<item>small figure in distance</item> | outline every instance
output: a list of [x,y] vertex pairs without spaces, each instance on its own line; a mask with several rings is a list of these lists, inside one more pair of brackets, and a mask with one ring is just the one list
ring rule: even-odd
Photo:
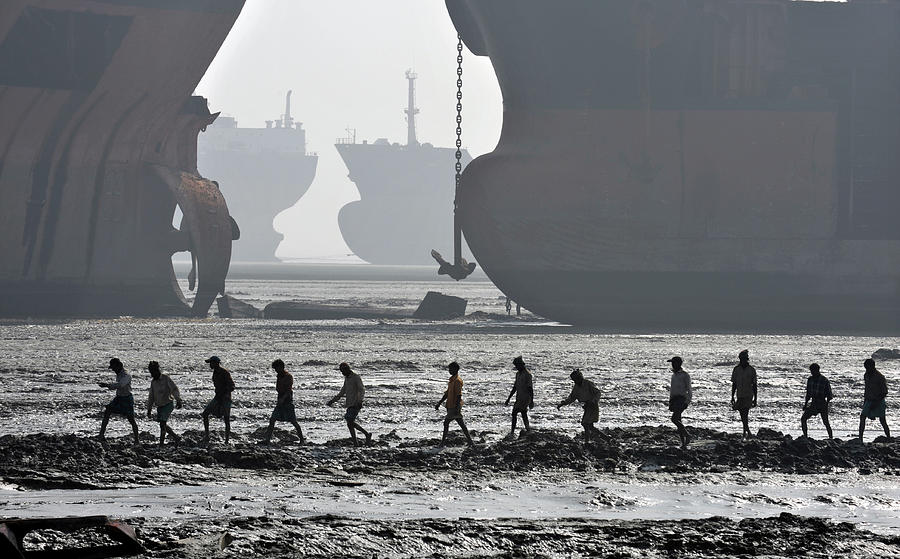
[[862,443],[867,418],[872,419],[878,418],[883,428],[886,437],[890,440],[890,431],[886,419],[886,404],[887,388],[886,377],[875,368],[875,361],[871,358],[864,361],[865,370],[864,377],[864,402],[860,417],[859,432],[859,438]]
[[181,439],[168,425],[168,421],[174,409],[181,409],[183,404],[178,387],[168,375],[161,373],[158,361],[149,361],[148,368],[152,378],[150,384],[147,405],[147,418],[151,420],[153,407],[157,408],[157,420],[160,425],[160,448],[165,444],[166,434],[169,434],[174,443],[178,445]]
[[584,378],[580,369],[576,369],[569,375],[574,384],[571,392],[569,396],[557,405],[558,411],[564,406],[577,401],[582,403],[584,411],[581,421],[584,431],[584,440],[586,444],[589,442],[592,434],[599,434],[600,432],[594,425],[599,419],[599,405],[600,391],[594,383]]
[[739,412],[743,427],[742,439],[748,439],[752,436],[749,427],[749,410],[757,405],[757,373],[754,367],[749,364],[749,353],[746,349],[739,353],[739,364],[733,368],[731,380],[732,384],[731,397],[731,407]]
[[464,258],[461,258],[459,264],[451,264],[445,260],[439,252],[432,250],[431,255],[439,265],[438,275],[447,275],[457,281],[464,279],[476,270],[476,264],[467,262]]
[[363,433],[365,437],[365,443],[367,446],[371,444],[372,434],[366,430],[357,423],[357,418],[363,404],[365,389],[360,376],[351,369],[348,363],[344,362],[339,365],[339,371],[344,375],[344,383],[342,388],[336,396],[326,404],[330,407],[341,398],[346,396],[346,411],[344,417],[346,421],[354,446],[360,446],[356,434],[357,430]]
[[510,298],[507,295],[506,298],[505,307],[507,315],[511,315],[512,305]]
[[829,405],[833,397],[831,386],[829,381],[825,376],[820,373],[820,366],[816,363],[812,363],[809,367],[811,375],[807,380],[805,401],[803,413],[801,417],[801,426],[804,438],[808,436],[807,420],[814,415],[820,415],[827,432],[829,439],[833,439],[832,429],[829,422]]
[[523,357],[519,356],[513,359],[513,364],[516,370],[516,377],[510,393],[504,405],[509,405],[511,399],[515,394],[516,398],[513,408],[511,421],[512,423],[511,431],[509,435],[510,440],[514,438],[517,424],[517,415],[521,414],[524,427],[526,431],[530,431],[530,427],[527,413],[529,409],[533,409],[534,405],[533,374],[526,368]]
[[686,449],[691,439],[689,434],[682,421],[682,414],[691,403],[692,395],[692,389],[690,375],[682,369],[683,359],[679,356],[675,356],[666,361],[671,363],[672,374],[670,382],[670,392],[669,409],[672,413],[671,421],[676,426],[677,432],[681,442],[681,448]]
[[263,444],[270,444],[274,430],[276,421],[283,421],[291,423],[294,427],[296,431],[301,445],[305,440],[304,435],[296,417],[295,408],[293,400],[293,378],[291,374],[286,371],[284,362],[280,359],[277,359],[272,362],[271,367],[276,373],[276,382],[277,400],[276,405],[271,415],[265,439],[263,440]]
[[112,383],[99,383],[100,386],[112,390],[116,390],[116,394],[112,401],[106,406],[100,429],[99,438],[105,440],[105,433],[110,417],[114,414],[124,416],[132,426],[135,446],[139,444],[138,426],[135,419],[134,400],[131,388],[132,376],[126,372],[122,363],[119,359],[114,357],[109,362],[109,367],[116,375],[116,381]]
[[205,433],[201,442],[205,443],[209,442],[209,416],[212,415],[223,419],[225,427],[225,444],[229,443],[231,431],[231,418],[232,396],[235,386],[230,372],[222,367],[220,357],[212,356],[205,361],[213,372],[212,380],[215,388],[215,394],[202,413],[202,417]]
[[444,421],[442,440],[439,446],[444,447],[445,445],[450,423],[455,420],[461,428],[470,446],[475,445],[466,426],[461,412],[462,400],[462,391],[463,383],[459,375],[460,365],[456,362],[451,362],[448,366],[449,377],[448,386],[442,397],[435,406],[435,410],[439,410],[441,404],[446,401],[446,415]]

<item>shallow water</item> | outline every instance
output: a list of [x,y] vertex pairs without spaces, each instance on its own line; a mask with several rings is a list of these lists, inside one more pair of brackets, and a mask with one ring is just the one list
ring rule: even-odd
[[[98,429],[101,410],[112,394],[96,385],[114,379],[105,366],[110,357],[119,356],[132,373],[138,411],[142,410],[150,377],[142,367],[155,358],[180,386],[187,408],[175,412],[171,424],[177,431],[200,427],[199,412],[213,393],[209,370],[203,359],[217,353],[235,377],[234,431],[246,435],[265,425],[275,400],[274,377],[268,364],[278,356],[293,374],[298,417],[308,437],[319,442],[347,436],[341,410],[324,404],[342,385],[336,364],[348,360],[366,383],[366,403],[359,420],[377,434],[395,431],[402,440],[438,436],[443,413],[433,408],[446,386],[446,364],[454,359],[462,365],[466,422],[492,441],[507,433],[510,409],[503,405],[513,380],[512,357],[522,354],[535,375],[537,407],[531,413],[532,425],[577,434],[581,410],[573,406],[557,411],[555,404],[569,393],[568,373],[577,366],[602,389],[600,426],[666,425],[667,421],[668,356],[681,354],[694,382],[694,402],[685,415],[687,425],[740,432],[739,419],[729,408],[730,374],[738,350],[748,348],[760,379],[760,407],[752,411],[752,430],[765,427],[797,435],[808,363],[820,362],[836,393],[831,419],[837,438],[855,434],[862,394],[862,361],[879,347],[900,347],[898,338],[836,336],[627,334],[597,333],[531,318],[506,317],[501,294],[485,279],[465,282],[432,281],[418,271],[408,280],[348,274],[341,279],[236,279],[228,283],[229,293],[260,306],[272,300],[290,299],[413,309],[429,289],[468,298],[470,310],[488,315],[443,322],[392,320],[302,321],[153,319],[0,321],[0,435],[47,432],[92,434]],[[439,472],[431,476],[416,475],[355,489],[305,483],[290,477],[250,477],[194,488],[146,488],[110,491],[0,491],[0,514],[85,514],[101,510],[123,515],[203,515],[221,512],[256,514],[275,508],[287,515],[331,513],[379,516],[401,510],[412,516],[662,518],[769,515],[785,510],[861,522],[881,530],[900,528],[900,481],[890,476],[789,476],[770,474],[728,474],[676,479],[670,475],[607,476],[598,474],[558,474],[546,479],[503,475],[454,485]],[[900,362],[882,362],[878,367],[889,378],[889,415],[896,407]],[[110,435],[127,434],[125,422],[113,420]],[[810,423],[813,437],[825,436],[816,418]],[[156,425],[140,418],[141,429],[156,432]],[[245,493],[249,501],[232,501],[235,493]],[[867,441],[881,432],[870,424]]]

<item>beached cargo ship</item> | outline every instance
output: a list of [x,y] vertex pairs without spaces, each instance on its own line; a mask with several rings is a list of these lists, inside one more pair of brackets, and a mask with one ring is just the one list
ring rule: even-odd
[[285,112],[278,119],[267,121],[265,128],[243,128],[233,117],[219,116],[198,138],[198,168],[204,176],[215,177],[241,232],[240,239],[234,243],[232,257],[233,261],[277,261],[275,253],[284,236],[273,229],[273,220],[278,214],[294,205],[308,190],[315,176],[318,159],[316,154],[307,152],[306,132],[300,122],[295,122],[291,114],[291,91],[286,95]]
[[[205,314],[218,293],[222,291],[230,260],[233,227],[225,200],[216,186],[197,172],[197,134],[213,120],[205,99],[191,95],[243,8],[244,0],[5,0],[0,3],[0,305],[0,315],[165,314]],[[191,282],[198,290],[191,310],[174,277],[170,256],[179,251],[191,251],[195,265]],[[171,226],[177,203],[185,217],[179,230]]]
[[[349,170],[349,177],[356,185],[361,199],[345,205],[339,212],[339,224],[344,240],[356,256],[372,264],[432,264],[431,249],[449,246],[453,237],[453,219],[455,148],[442,148],[418,141],[415,120],[419,111],[415,102],[415,73],[407,72],[408,87],[407,126],[407,143],[403,145],[381,138],[371,143],[364,141],[358,144],[353,131],[349,137],[338,139],[335,146]],[[467,150],[462,150],[461,164],[466,165],[472,159]]]
[[777,0],[572,0],[560,3],[538,0],[447,0],[448,11],[469,49],[492,60],[504,98],[504,124],[497,149],[471,162],[463,176],[458,205],[464,234],[479,264],[501,290],[533,312],[570,323],[641,329],[897,329],[900,325],[900,220],[895,219],[900,190],[900,3],[857,0],[848,3]]

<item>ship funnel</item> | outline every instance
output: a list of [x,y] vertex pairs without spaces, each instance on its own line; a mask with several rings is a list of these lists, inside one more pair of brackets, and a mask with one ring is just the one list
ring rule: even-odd
[[283,119],[283,124],[285,128],[293,128],[293,119],[291,115],[291,102],[292,90],[289,90],[286,95],[285,107],[285,111]]
[[410,69],[405,74],[408,81],[408,107],[404,111],[407,116],[408,132],[408,138],[407,145],[411,146],[415,146],[419,145],[416,136],[415,117],[419,112],[415,105],[415,81],[418,75]]

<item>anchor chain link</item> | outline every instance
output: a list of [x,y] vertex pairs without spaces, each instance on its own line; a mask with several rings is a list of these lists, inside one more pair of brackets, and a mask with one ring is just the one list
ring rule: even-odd
[[462,65],[463,59],[463,41],[460,33],[458,34],[457,53],[457,90],[456,121],[455,184],[454,207],[454,264],[458,266],[461,262],[461,244],[458,213],[459,209],[459,191],[461,180],[462,165],[461,161],[462,155],[462,129],[463,69]]

